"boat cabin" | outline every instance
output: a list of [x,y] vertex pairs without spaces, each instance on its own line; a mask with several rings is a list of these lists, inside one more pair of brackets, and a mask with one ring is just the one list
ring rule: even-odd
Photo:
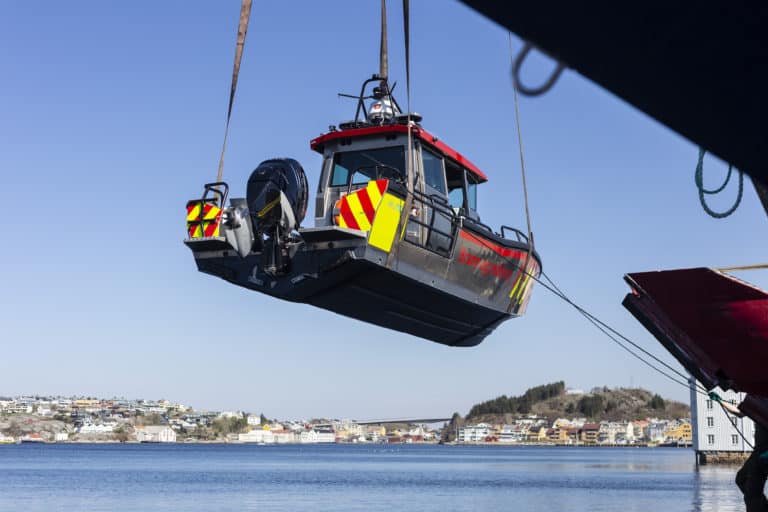
[[[483,172],[459,153],[419,126],[414,126],[412,130],[414,193],[416,200],[412,209],[412,221],[407,230],[407,239],[418,245],[427,245],[437,252],[447,255],[451,250],[448,238],[440,232],[450,232],[449,210],[456,216],[481,226],[477,200],[477,187],[488,180]],[[406,186],[408,142],[407,124],[390,124],[348,129],[334,129],[311,141],[311,148],[323,155],[322,169],[317,190],[315,209],[315,227],[339,225],[337,204],[342,197],[367,186],[370,181],[380,179],[392,180]],[[345,226],[358,230],[361,226],[352,224]]]

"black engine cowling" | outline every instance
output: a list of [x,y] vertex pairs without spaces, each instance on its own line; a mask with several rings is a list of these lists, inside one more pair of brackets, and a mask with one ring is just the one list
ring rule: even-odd
[[280,223],[284,219],[281,206],[280,193],[284,194],[292,210],[291,217],[296,220],[294,226],[281,226],[287,230],[297,229],[306,214],[308,198],[308,187],[306,174],[297,160],[286,158],[267,160],[259,164],[249,178],[247,185],[247,201],[256,231],[263,232]]
[[248,180],[246,196],[255,234],[254,248],[262,253],[262,270],[271,275],[281,274],[289,269],[290,261],[300,242],[294,235],[306,213],[308,198],[308,187],[305,171],[295,159],[271,159],[263,162],[254,170]]

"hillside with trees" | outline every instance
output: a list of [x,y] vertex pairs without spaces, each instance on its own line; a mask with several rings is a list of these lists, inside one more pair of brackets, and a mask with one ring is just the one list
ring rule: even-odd
[[601,387],[592,389],[589,393],[567,393],[564,381],[532,387],[520,396],[508,396],[504,395],[473,405],[466,417],[466,421],[507,422],[517,417],[535,414],[549,419],[583,417],[591,421],[627,421],[647,418],[672,419],[690,417],[690,410],[687,404],[665,399],[659,395],[640,388],[615,388]]

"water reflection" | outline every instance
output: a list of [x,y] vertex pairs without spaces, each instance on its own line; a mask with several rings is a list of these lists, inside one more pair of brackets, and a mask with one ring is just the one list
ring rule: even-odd
[[705,465],[697,467],[693,474],[693,496],[692,511],[697,512],[734,512],[744,510],[744,505],[739,491],[734,480],[738,466]]
[[66,510],[89,512],[151,510],[159,512],[259,511],[299,511],[418,510],[422,512],[458,512],[522,510],[526,512],[688,512],[741,512],[745,508],[734,482],[735,466],[695,466],[691,450],[569,448],[403,446],[396,449],[347,445],[315,446],[190,445],[166,446],[136,445],[17,445],[0,449],[0,512]]

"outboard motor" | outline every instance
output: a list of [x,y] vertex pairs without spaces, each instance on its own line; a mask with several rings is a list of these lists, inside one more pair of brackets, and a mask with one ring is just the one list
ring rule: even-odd
[[271,159],[263,162],[252,172],[247,185],[247,202],[255,234],[255,249],[262,251],[262,269],[267,273],[273,275],[284,273],[287,269],[291,258],[302,241],[297,230],[306,213],[308,198],[308,187],[305,171],[295,159]]

